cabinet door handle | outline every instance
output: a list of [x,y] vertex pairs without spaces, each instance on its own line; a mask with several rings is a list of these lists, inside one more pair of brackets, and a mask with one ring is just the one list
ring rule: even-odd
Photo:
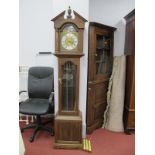
[[95,54],[95,57],[99,56],[97,55],[99,54]]
[[88,90],[91,90],[91,88],[88,88]]

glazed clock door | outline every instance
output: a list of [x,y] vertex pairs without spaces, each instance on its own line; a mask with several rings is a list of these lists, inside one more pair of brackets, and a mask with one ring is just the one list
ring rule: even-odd
[[60,62],[60,66],[59,71],[60,69],[59,81],[59,85],[60,103],[60,114],[64,114],[71,115],[69,114],[76,115],[78,112],[78,96],[75,94],[78,94],[78,78],[79,72],[78,74],[79,69],[76,63],[71,61],[71,59],[66,60],[62,59]]

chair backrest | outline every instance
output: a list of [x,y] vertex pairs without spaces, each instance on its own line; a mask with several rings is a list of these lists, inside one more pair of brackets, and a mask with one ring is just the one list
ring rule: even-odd
[[28,92],[29,98],[38,98],[47,99],[49,98],[51,93],[54,89],[54,77],[53,68],[49,67],[32,67],[29,69],[28,76]]

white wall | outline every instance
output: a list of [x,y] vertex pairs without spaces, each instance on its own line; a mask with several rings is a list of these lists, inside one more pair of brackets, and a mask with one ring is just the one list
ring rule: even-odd
[[114,34],[114,56],[119,56],[124,54],[124,50],[125,34],[125,22],[123,19],[125,15],[126,15],[135,8],[135,0],[90,0],[89,7],[89,17],[90,21],[93,21],[101,23],[107,25],[112,26],[117,28],[117,29]]
[[114,47],[113,52],[114,50],[114,56],[119,56],[124,55],[124,51],[125,39],[125,35],[126,23],[125,19],[121,19],[115,26],[117,28],[114,34]]
[[135,8],[135,0],[90,0],[90,3],[89,8],[90,6],[89,13],[89,17],[90,21],[94,21],[98,22],[103,23],[106,25],[115,26],[118,22],[120,20],[127,14]]
[[[51,19],[52,15],[52,1],[50,0],[20,0],[19,3],[19,65],[22,66],[29,66],[38,65],[38,62],[41,56],[38,56],[37,53],[41,51],[41,52],[52,51],[52,35],[51,31],[52,27]],[[48,61],[50,60],[52,56],[43,56],[43,60],[46,60],[44,61],[39,61],[40,65],[52,65],[52,61]]]
[[[88,49],[88,23],[85,24],[84,37],[84,46],[83,51],[85,55],[81,58],[80,65],[81,70],[80,73],[80,87],[79,91],[80,93],[79,98],[80,110],[82,113],[83,132],[83,137],[85,137],[86,133],[86,105],[87,81],[87,67]],[[52,3],[52,17],[54,17],[60,13],[68,8],[68,6],[72,6],[70,7],[77,12],[86,19],[88,20],[89,14],[89,0],[84,0],[86,1],[81,0],[75,1],[77,0],[61,0],[61,2],[57,0],[53,0]],[[56,105],[55,109],[57,112],[58,108],[58,82],[55,82],[55,95],[56,101],[55,99]],[[55,81],[57,81],[58,77],[57,65],[55,67]],[[52,34],[53,34],[52,36],[54,36],[54,27],[53,26]],[[55,38],[53,37],[53,46],[51,47],[54,47],[54,44]],[[56,65],[57,63],[57,61],[55,59]],[[53,49],[54,51],[54,48]]]
[[[33,66],[37,65],[52,66],[54,69],[55,91],[55,111],[59,110],[58,109],[58,73],[57,58],[52,55],[38,55],[38,52],[44,52],[48,51],[55,52],[55,40],[54,25],[51,19],[56,16],[63,11],[67,9],[70,4],[71,8],[88,20],[89,14],[89,0],[84,0],[86,1],[81,0],[75,1],[77,0],[60,0],[62,1],[54,0],[19,0],[20,4],[19,11],[20,19],[19,23],[20,31],[19,29],[20,34],[19,38],[20,42],[19,53],[19,66]],[[85,56],[81,58],[80,67],[81,67],[80,78],[80,94],[79,98],[80,106],[80,110],[82,111],[83,127],[83,138],[86,133],[86,104],[87,70],[88,45],[88,23],[86,23],[84,34],[84,50]],[[20,89],[26,89],[27,83],[27,72],[20,72]]]

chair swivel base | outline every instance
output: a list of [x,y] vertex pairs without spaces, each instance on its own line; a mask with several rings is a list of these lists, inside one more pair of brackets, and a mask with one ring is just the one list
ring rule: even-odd
[[36,124],[29,124],[25,126],[27,127],[21,128],[21,132],[24,132],[25,129],[35,128],[33,132],[31,137],[29,139],[30,142],[33,142],[36,135],[39,130],[43,130],[49,132],[51,135],[52,137],[54,134],[51,128],[46,127],[43,125],[49,123],[49,121],[44,123],[42,123],[40,122],[40,118],[38,119],[37,117],[37,121]]

